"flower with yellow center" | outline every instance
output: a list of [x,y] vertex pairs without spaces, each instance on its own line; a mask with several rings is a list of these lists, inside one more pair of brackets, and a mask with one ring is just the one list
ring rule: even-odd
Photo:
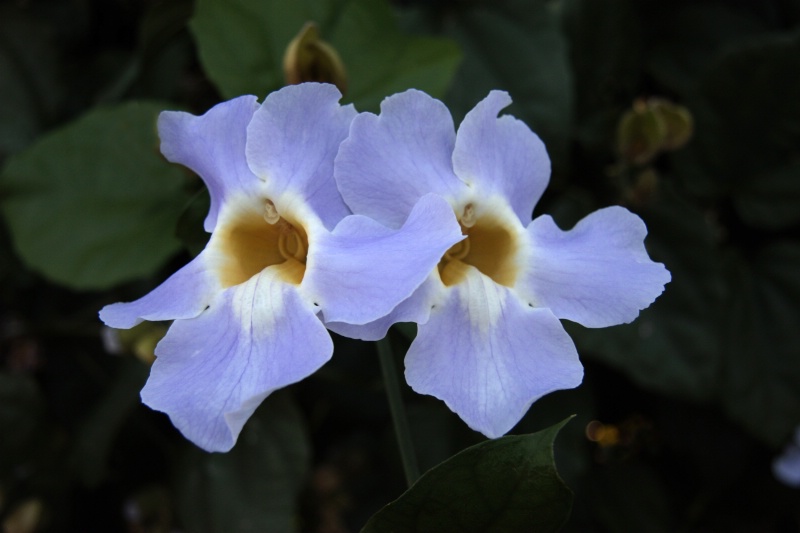
[[287,87],[268,96],[260,106],[252,95],[219,104],[200,117],[180,112],[163,112],[158,123],[162,151],[168,160],[188,166],[205,181],[212,200],[204,228],[212,234],[203,252],[152,292],[135,302],[108,305],[99,313],[108,326],[127,329],[144,320],[175,320],[155,351],[156,359],[141,396],[151,408],[165,412],[186,437],[208,451],[230,450],[244,424],[263,399],[273,391],[307,377],[331,357],[333,346],[323,320],[362,325],[386,315],[420,286],[445,252],[462,238],[448,203],[435,195],[426,195],[399,225],[391,229],[363,216],[350,214],[333,180],[333,161],[356,113],[352,106],[339,106],[340,92],[332,85],[310,83]]
[[439,397],[471,427],[493,438],[508,432],[538,398],[552,391],[580,385],[583,374],[577,351],[558,319],[570,319],[591,328],[630,322],[661,293],[670,276],[664,266],[650,260],[644,248],[645,226],[637,216],[620,207],[604,208],[585,217],[571,231],[561,231],[548,215],[531,220],[533,209],[549,181],[550,163],[542,141],[520,120],[497,114],[512,101],[505,92],[493,91],[468,113],[456,134],[451,115],[442,103],[421,92],[412,90],[384,99],[379,116],[365,113],[356,117],[336,159],[334,174],[341,194],[352,211],[398,228],[420,200],[433,193],[448,201],[464,239],[445,251],[420,288],[385,317],[365,325],[328,323],[332,330],[367,340],[381,338],[394,322],[418,322],[418,333],[406,356],[406,379],[415,391]]

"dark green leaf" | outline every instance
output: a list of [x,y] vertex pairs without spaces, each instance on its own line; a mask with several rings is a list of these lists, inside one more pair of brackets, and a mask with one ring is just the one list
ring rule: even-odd
[[758,227],[776,229],[800,222],[800,162],[792,162],[782,168],[758,174],[751,180],[743,185],[734,198],[734,204],[742,219],[749,224]]
[[299,1],[287,2],[276,0],[198,0],[190,26],[198,45],[200,57],[207,74],[215,83],[225,98],[232,98],[244,94],[254,94],[261,97],[283,85],[282,58],[286,47],[307,20],[317,20],[319,14],[312,7],[319,2]]
[[546,427],[575,413],[568,424],[558,432],[558,445],[555,460],[558,473],[567,485],[576,492],[583,478],[594,463],[592,457],[587,454],[587,445],[591,444],[586,437],[586,428],[589,423],[597,418],[596,396],[590,376],[584,376],[584,383],[577,388],[558,391],[548,394],[536,401],[515,428],[516,432],[528,432],[537,428]]
[[523,120],[543,139],[556,169],[565,169],[567,162],[567,148],[572,122],[572,80],[567,51],[567,41],[560,27],[559,17],[545,1],[513,0],[500,4],[465,6],[454,13],[446,28],[447,33],[456,39],[464,52],[464,60],[454,79],[446,100],[457,119],[463,116],[493,89],[507,90],[516,102],[505,111]]
[[27,452],[34,444],[44,419],[45,402],[35,382],[25,375],[15,375],[7,373],[0,373],[0,476],[5,476],[10,468],[20,465],[14,461],[21,461]]
[[192,257],[198,255],[205,247],[211,235],[205,231],[203,225],[205,219],[209,212],[210,206],[210,196],[207,188],[204,187],[194,195],[179,218],[176,229],[176,234]]
[[78,289],[99,289],[150,274],[180,248],[174,233],[175,223],[186,199],[180,168],[169,164],[159,156],[155,124],[156,116],[163,106],[155,103],[129,103],[118,107],[98,109],[69,125],[44,137],[24,152],[10,159],[2,175],[2,206],[17,250],[28,265],[55,281]]
[[660,83],[686,97],[693,93],[706,70],[715,64],[726,51],[757,35],[765,33],[766,29],[750,12],[720,3],[709,3],[679,7],[666,3],[650,12],[653,27],[659,32],[659,39],[649,59],[650,70]]
[[696,120],[695,136],[675,160],[687,186],[701,193],[726,193],[735,196],[739,205],[747,204],[749,193],[760,186],[754,182],[764,176],[795,164],[800,158],[800,101],[796,97],[800,89],[800,34],[790,35],[767,35],[753,39],[723,55],[717,62],[706,69],[697,90],[697,96],[690,104],[690,109]]
[[90,486],[98,484],[106,474],[108,455],[111,451],[113,442],[132,409],[140,403],[139,394],[148,376],[149,367],[132,357],[126,357],[121,362],[116,375],[104,397],[97,403],[83,421],[74,441],[71,460],[74,467],[84,483]]
[[185,529],[194,533],[235,533],[288,532],[294,530],[297,494],[308,468],[310,452],[301,414],[289,396],[279,392],[269,397],[246,424],[235,447],[227,454],[209,454],[198,449],[191,449],[185,458],[177,480],[178,512]]
[[706,70],[715,64],[724,53],[753,37],[766,32],[766,28],[750,12],[722,3],[704,3],[690,4],[680,7],[666,3],[648,12],[652,32],[657,32],[654,49],[649,56],[649,69],[660,83],[686,97],[691,96]]
[[378,111],[382,99],[395,93],[411,88],[422,90],[435,97],[442,97],[448,87],[460,60],[460,53],[456,44],[448,39],[406,36],[399,32],[389,5],[385,1],[365,0],[352,0],[345,6],[338,23],[331,35],[331,42],[341,55],[348,73],[349,87],[345,100],[354,102],[359,110]]
[[407,340],[413,341],[417,334],[417,328],[416,324],[412,323],[395,323],[394,328],[402,334]]
[[725,330],[727,363],[719,378],[721,382],[721,400],[727,412],[765,442],[776,447],[782,444],[800,421],[800,368],[796,330],[800,320],[800,309],[797,304],[800,299],[800,244],[787,242],[779,242],[765,247],[750,261],[734,256],[730,264],[730,282],[736,289],[732,294]]
[[334,46],[344,62],[349,88],[345,99],[355,103],[359,110],[377,110],[381,100],[395,92],[414,87],[440,97],[449,83],[459,59],[458,48],[450,40],[407,36],[399,32],[389,5],[385,0],[339,0],[292,2],[245,0],[226,2],[219,0],[200,0],[191,23],[206,71],[226,98],[248,93],[262,96],[284,85],[282,62],[286,47],[307,21],[318,23],[321,38]]
[[714,69],[710,70],[701,87],[715,114],[719,130],[713,133],[720,135],[727,144],[726,155],[732,170],[738,170],[737,174],[753,174],[784,163],[786,155],[800,157],[798,146],[800,139],[800,102],[796,97],[800,89],[800,33],[791,37],[780,35],[765,37],[727,55]]
[[195,59],[196,52],[187,29],[188,20],[193,8],[193,0],[168,0],[149,3],[139,28],[139,43],[135,59],[137,66],[136,80],[128,89],[127,95],[135,98],[174,99],[178,93],[186,84],[186,75]]
[[25,147],[51,119],[60,96],[56,65],[57,59],[55,47],[46,27],[13,5],[0,5],[0,101],[0,161],[5,154],[16,152]]
[[553,440],[566,421],[534,434],[502,437],[472,446],[425,473],[406,493],[373,516],[363,529],[362,533],[484,532],[489,531],[557,531],[567,519],[572,503],[572,494],[556,473],[553,455]]
[[626,533],[635,531],[660,532],[674,531],[674,513],[669,504],[669,496],[662,480],[655,469],[646,464],[637,462],[628,463],[595,469],[588,481],[587,492],[590,496],[594,514],[603,527],[603,531],[611,533]]
[[630,0],[567,0],[564,4],[564,17],[570,41],[570,57],[574,73],[576,93],[576,112],[582,118],[610,107],[628,107],[637,96],[636,89],[641,75],[643,56],[643,45],[641,31],[641,22],[636,15],[634,2]]
[[563,5],[563,17],[569,44],[569,56],[574,78],[576,137],[585,149],[599,153],[605,162],[607,151],[613,147],[616,138],[618,121],[623,110],[629,108],[638,95],[637,88],[642,73],[643,45],[641,22],[636,16],[632,0],[567,0]]
[[184,30],[192,12],[193,4],[190,0],[172,0],[148,3],[139,31],[139,44],[140,52],[145,59],[152,56],[174,39],[177,34]]

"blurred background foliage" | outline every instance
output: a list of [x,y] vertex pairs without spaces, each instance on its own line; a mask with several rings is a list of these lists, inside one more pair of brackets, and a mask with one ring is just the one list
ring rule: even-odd
[[[372,514],[403,491],[403,481],[373,345],[336,337],[335,358],[316,375],[271,397],[247,425],[236,448],[226,456],[205,454],[183,440],[165,417],[140,405],[138,395],[164,324],[150,324],[119,335],[102,329],[96,311],[106,303],[139,298],[201,249],[207,237],[201,230],[209,199],[196,176],[161,159],[153,120],[162,108],[202,113],[220,100],[251,92],[261,97],[285,84],[284,53],[308,22],[313,21],[327,69],[344,66],[345,101],[376,112],[383,97],[414,86],[446,101],[457,121],[492,88],[508,90],[515,102],[507,111],[526,121],[544,140],[554,163],[552,181],[535,214],[552,214],[565,229],[596,208],[619,203],[638,213],[649,226],[648,249],[674,275],[664,294],[632,324],[595,331],[567,324],[587,368],[584,385],[553,394],[535,404],[514,433],[537,431],[575,414],[554,444],[559,472],[576,496],[566,531],[800,531],[800,492],[774,480],[770,467],[800,420],[800,0],[295,0],[5,0],[0,3],[0,441],[0,522],[6,532],[138,532],[359,531]],[[481,439],[437,401],[405,391],[421,465],[427,469]],[[400,361],[414,328],[398,328],[389,333]]]

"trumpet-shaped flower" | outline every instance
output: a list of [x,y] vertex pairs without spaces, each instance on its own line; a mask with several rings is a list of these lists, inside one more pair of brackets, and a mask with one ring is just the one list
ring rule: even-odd
[[287,87],[268,96],[261,106],[252,95],[219,104],[200,117],[180,112],[163,112],[158,123],[162,151],[169,161],[185,164],[205,181],[212,200],[204,228],[212,234],[206,247],[197,257],[145,297],[133,302],[108,305],[99,313],[108,326],[127,329],[144,320],[175,320],[155,352],[157,357],[141,396],[148,406],[168,414],[178,430],[207,451],[228,450],[233,446],[244,423],[267,395],[314,372],[332,356],[332,342],[321,319],[360,325],[385,315],[416,290],[447,249],[462,238],[448,203],[430,194],[411,209],[402,224],[391,229],[365,217],[351,214],[337,191],[333,177],[333,160],[356,112],[351,106],[339,106],[340,92],[331,85],[305,84]]
[[773,472],[776,478],[787,485],[793,487],[800,488],[800,426],[794,432],[792,441],[787,445],[782,454],[773,460],[772,467]]
[[443,253],[424,284],[387,316],[366,325],[328,324],[332,330],[366,339],[381,338],[394,321],[417,321],[419,331],[406,356],[406,379],[415,391],[440,398],[470,426],[492,438],[510,431],[536,399],[552,391],[580,385],[583,372],[575,347],[558,319],[568,319],[592,328],[630,322],[661,293],[670,276],[663,265],[650,261],[643,244],[647,229],[639,218],[622,207],[609,207],[590,214],[569,231],[561,231],[548,215],[531,220],[533,208],[549,182],[550,162],[542,142],[525,124],[512,117],[497,114],[512,101],[506,93],[494,90],[467,115],[456,134],[449,112],[442,103],[414,89],[385,99],[379,116],[365,113],[355,118],[348,138],[341,146],[334,167],[338,187],[351,210],[397,228],[425,195],[433,193],[447,200],[459,222],[454,223],[465,238]]

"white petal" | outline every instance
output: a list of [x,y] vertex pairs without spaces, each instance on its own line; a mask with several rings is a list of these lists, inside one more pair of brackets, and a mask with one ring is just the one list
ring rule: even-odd
[[294,286],[281,282],[269,268],[245,283],[227,289],[198,318],[175,321],[156,349],[157,359],[152,368],[150,377],[142,392],[142,400],[152,408],[167,413],[176,427],[189,439],[207,451],[227,451],[233,446],[244,424],[263,399],[275,390],[305,378],[330,359],[333,347],[330,338],[311,305],[303,301]]
[[588,327],[602,327],[631,322],[663,292],[664,286],[672,278],[664,266],[650,260],[644,247],[646,228],[639,217],[621,207],[610,207],[595,212],[584,218],[570,231],[561,231],[549,216],[540,216],[528,226],[529,243],[532,249],[530,261],[518,290],[535,306],[549,308],[557,317],[571,320]]
[[339,106],[341,95],[334,85],[306,83],[298,85],[292,85],[270,94],[255,113],[247,131],[247,160],[253,172],[264,181],[267,195],[277,204],[284,192],[289,191],[303,198],[317,214],[328,229],[332,229],[342,218],[350,213],[337,189],[333,176],[333,164],[340,144],[347,136],[350,124],[357,111],[351,106]]
[[381,105],[381,114],[362,113],[354,119],[348,139],[342,144],[335,162],[335,175],[338,186],[345,200],[354,213],[366,215],[386,225],[397,227],[401,225],[419,199],[427,193],[437,193],[448,199],[461,197],[468,189],[453,173],[451,159],[455,138],[455,134],[451,116],[444,104],[419,91],[410,90],[385,99]]
[[219,210],[230,195],[244,192],[248,194],[260,184],[249,168],[245,156],[245,147],[247,126],[258,106],[256,96],[243,96],[217,105],[200,117],[183,112],[167,111],[159,115],[158,126],[162,152],[169,161],[179,163],[191,169],[203,179],[209,190],[211,198],[210,210],[204,224],[206,231],[213,231]]
[[512,291],[495,283],[471,267],[465,280],[450,289],[449,298],[433,309],[428,323],[419,326],[418,333],[406,357],[406,379],[415,391],[440,398],[472,428],[492,438],[499,437],[513,428],[535,400],[554,390],[576,387],[581,383],[583,372],[575,347],[558,320],[549,310],[532,308],[520,301]]
[[220,289],[219,284],[209,265],[207,254],[202,253],[193,260],[175,273],[150,293],[135,301],[127,303],[117,303],[106,306],[100,311],[100,318],[107,326],[123,329],[131,328],[144,320],[156,321],[193,318],[202,312]]
[[500,91],[493,91],[467,114],[458,131],[453,158],[453,166],[459,178],[472,185],[483,194],[497,194],[505,197],[522,223],[526,226],[531,219],[533,209],[543,193],[549,181],[551,168],[550,161],[543,143],[523,122],[507,115],[498,118],[498,112],[510,104],[511,100],[507,93]]

